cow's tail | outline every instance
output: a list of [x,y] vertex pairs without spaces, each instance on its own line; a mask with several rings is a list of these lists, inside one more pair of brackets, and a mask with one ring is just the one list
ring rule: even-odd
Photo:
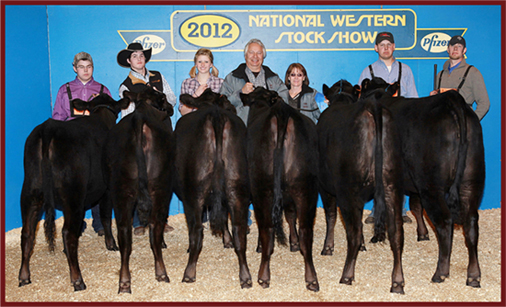
[[228,211],[226,206],[227,202],[225,198],[225,180],[224,176],[225,172],[225,168],[223,158],[223,142],[227,135],[230,135],[231,131],[230,123],[226,117],[221,115],[216,111],[210,119],[212,124],[215,140],[214,171],[212,175],[212,193],[210,193],[210,227],[213,235],[218,236],[222,236],[228,219]]
[[375,219],[374,232],[374,236],[372,240],[373,243],[380,242],[385,240],[386,208],[385,191],[383,177],[383,109],[381,104],[376,102],[370,102],[375,124],[375,146],[374,150],[375,170],[374,168],[375,176],[374,203],[375,210],[374,215]]
[[454,99],[448,99],[447,101],[450,105],[451,109],[455,112],[457,124],[459,127],[459,143],[458,147],[456,171],[454,180],[448,192],[447,203],[451,213],[452,213],[452,218],[455,223],[460,224],[460,201],[459,192],[463,177],[465,168],[468,148],[467,129],[467,118],[462,107],[465,102],[461,96],[457,94],[456,96],[462,100],[462,104]]
[[[277,131],[277,141],[275,145],[273,157],[273,171],[274,179],[272,219],[277,240],[279,245],[287,245],[286,236],[283,229],[283,221],[282,217],[283,213],[283,186],[282,188],[284,171],[284,144],[289,118],[288,116],[278,116],[272,118],[271,125],[272,131]],[[276,122],[273,120],[276,118]]]
[[55,246],[55,235],[56,231],[55,224],[55,211],[54,188],[53,173],[52,171],[50,155],[52,155],[53,149],[53,145],[52,140],[49,135],[42,134],[41,137],[41,145],[38,150],[41,158],[43,194],[43,209],[45,214],[44,231],[49,250],[53,253]]
[[136,161],[138,169],[138,185],[137,204],[136,208],[140,223],[143,226],[148,224],[150,212],[153,206],[148,187],[148,178],[145,151],[149,149],[152,145],[152,130],[141,117],[133,117],[135,138],[134,138],[136,153]]

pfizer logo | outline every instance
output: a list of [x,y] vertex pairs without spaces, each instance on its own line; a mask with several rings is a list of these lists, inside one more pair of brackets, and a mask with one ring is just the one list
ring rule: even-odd
[[152,56],[161,52],[165,49],[167,45],[165,41],[160,37],[155,35],[143,35],[134,39],[133,42],[137,42],[143,45],[143,49],[147,49],[152,48]]
[[451,38],[448,34],[440,32],[434,32],[436,33],[431,33],[425,36],[421,39],[421,47],[425,50],[432,53],[439,53],[444,52],[447,50],[448,44]]

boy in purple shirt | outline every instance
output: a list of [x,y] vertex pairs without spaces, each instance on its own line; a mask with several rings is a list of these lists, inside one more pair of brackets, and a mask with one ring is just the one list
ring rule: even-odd
[[[71,116],[70,104],[70,100],[78,98],[85,101],[88,101],[101,93],[105,93],[111,96],[110,91],[103,85],[97,82],[93,78],[93,61],[91,55],[85,52],[80,52],[74,56],[73,64],[73,68],[77,75],[74,80],[61,86],[57,94],[52,114],[52,118],[56,120],[67,121],[76,118]],[[92,208],[92,214],[93,220],[92,225],[95,231],[99,236],[103,236],[104,234],[103,226],[100,220],[99,204]],[[82,230],[86,229],[86,224],[83,224]]]

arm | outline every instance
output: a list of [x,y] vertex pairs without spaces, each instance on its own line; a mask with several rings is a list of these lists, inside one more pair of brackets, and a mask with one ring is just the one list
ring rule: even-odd
[[177,99],[175,95],[171,89],[168,83],[162,74],[161,74],[163,86],[163,91],[166,96],[169,103],[173,106],[175,106]]
[[490,107],[490,103],[483,77],[479,70],[474,67],[471,69],[473,72],[472,92],[474,100],[476,103],[476,108],[475,112],[480,120],[488,113]]
[[64,85],[62,86],[61,86],[57,94],[52,114],[52,118],[56,120],[65,121],[69,116],[70,118],[70,106],[68,96],[66,90],[66,86]]
[[231,73],[225,77],[225,78],[220,90],[220,94],[226,95],[228,99],[236,108],[244,106],[240,98],[240,94],[245,83],[244,80],[233,77]]
[[403,87],[401,87],[401,91],[402,91],[401,95],[407,98],[418,98],[418,94],[417,92],[413,74],[409,66],[402,64],[403,65],[402,69],[404,82]]

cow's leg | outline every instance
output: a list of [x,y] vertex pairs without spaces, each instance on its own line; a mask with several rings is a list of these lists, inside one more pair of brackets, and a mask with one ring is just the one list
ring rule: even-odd
[[234,249],[238,258],[240,270],[239,273],[241,288],[252,288],[252,281],[246,258],[247,240],[247,230],[249,201],[249,197],[243,197],[243,199],[239,200],[230,193],[228,197],[231,208],[231,215],[233,234]]
[[334,230],[337,217],[337,207],[336,198],[328,193],[320,189],[320,193],[323,205],[325,211],[326,225],[326,235],[323,249],[320,255],[332,255],[334,248]]
[[232,235],[230,233],[228,226],[228,219],[224,226],[223,235],[223,242],[224,248],[232,248],[234,247],[234,243],[232,239]]
[[75,291],[85,290],[86,286],[83,280],[79,266],[78,259],[78,242],[81,232],[81,227],[85,216],[84,207],[80,198],[81,193],[76,193],[77,197],[69,197],[68,206],[76,204],[77,208],[69,208],[71,207],[64,208],[64,224],[62,230],[62,237],[64,245],[65,254],[66,254],[69,266],[71,282],[73,285]]
[[447,207],[443,192],[433,187],[425,192],[420,194],[422,205],[435,228],[439,247],[439,252],[437,268],[435,273],[432,278],[432,281],[438,283],[443,282],[449,275],[449,270],[453,236],[454,227],[453,226],[453,222],[450,211]]
[[481,271],[479,266],[477,245],[478,247],[479,232],[479,228],[478,224],[479,218],[478,210],[483,192],[483,185],[463,186],[462,184],[460,194],[461,207],[464,211],[462,215],[466,218],[463,223],[464,234],[467,248],[468,248],[469,260],[467,271],[467,276],[466,285],[477,288],[481,287],[480,283],[481,281]]
[[261,246],[261,261],[258,274],[258,282],[262,288],[268,288],[270,285],[270,258],[274,250],[274,229],[272,219],[272,197],[264,197],[268,199],[259,200],[253,199],[255,218],[257,222],[259,234],[259,241],[258,245]]
[[[169,283],[170,280],[167,274],[163,259],[162,250],[162,246],[165,245],[163,236],[169,210],[172,193],[173,192],[165,187],[156,187],[156,185],[150,193],[153,200],[153,206],[149,226],[150,242],[150,246],[154,256],[155,264],[155,272],[156,280],[160,282],[163,281]],[[164,179],[163,183],[165,186],[166,182]],[[150,185],[155,184],[150,182]]]
[[[313,245],[313,235],[314,221],[316,213],[316,208],[318,195],[316,192],[316,187],[312,187],[315,189],[310,190],[296,198],[298,218],[299,219],[300,245],[300,251],[304,258],[305,266],[305,275],[306,287],[307,289],[315,292],[319,291],[319,285],[316,272],[313,261],[312,249]],[[310,194],[314,192],[314,196]]]
[[129,267],[129,261],[132,249],[132,221],[134,205],[132,200],[127,200],[124,207],[120,205],[115,206],[115,213],[117,228],[117,236],[121,258],[120,276],[118,293],[131,293],[131,277]]
[[402,216],[403,204],[403,195],[399,194],[395,195],[394,191],[387,187],[385,190],[386,195],[386,199],[390,199],[392,201],[386,202],[386,206],[388,226],[387,228],[390,245],[393,254],[394,264],[392,272],[392,284],[390,292],[395,293],[404,294],[404,288],[405,282],[402,267],[402,257],[404,241],[404,233]]
[[284,209],[285,217],[285,218],[289,226],[289,230],[290,232],[289,236],[290,246],[290,251],[293,252],[300,251],[299,237],[297,231],[296,226],[297,228],[297,213],[295,209],[295,204],[292,200],[287,198],[285,204],[284,202],[285,211]]
[[29,192],[23,191],[21,197],[21,210],[23,225],[21,233],[21,241],[22,259],[19,274],[19,285],[20,287],[31,283],[29,264],[33,249],[37,224],[40,218],[43,202],[41,193]]
[[349,199],[344,199],[339,201],[340,204],[344,204],[340,207],[345,225],[347,240],[347,255],[342,275],[340,281],[340,283],[351,285],[354,280],[354,273],[357,256],[363,239],[362,224],[363,202],[358,199],[354,199],[352,195],[358,195],[358,193],[348,191],[343,194],[348,194],[352,197]]
[[[196,196],[192,195],[186,198],[187,202],[184,206],[186,216],[187,224],[189,235],[189,257],[187,265],[184,274],[182,282],[191,283],[196,281],[196,267],[199,255],[202,249],[203,233],[202,216],[203,200],[199,201],[193,200]],[[194,210],[190,210],[191,207]]]
[[111,223],[112,219],[112,203],[110,200],[108,191],[107,190],[103,197],[100,201],[100,207],[99,205],[100,213],[100,217],[102,224],[104,228],[104,236],[106,247],[109,251],[120,251],[113,236],[112,231]]
[[417,239],[418,241],[422,241],[429,240],[429,237],[428,230],[425,224],[423,217],[423,208],[422,208],[419,195],[414,193],[409,195],[409,207],[415,218],[417,223]]

